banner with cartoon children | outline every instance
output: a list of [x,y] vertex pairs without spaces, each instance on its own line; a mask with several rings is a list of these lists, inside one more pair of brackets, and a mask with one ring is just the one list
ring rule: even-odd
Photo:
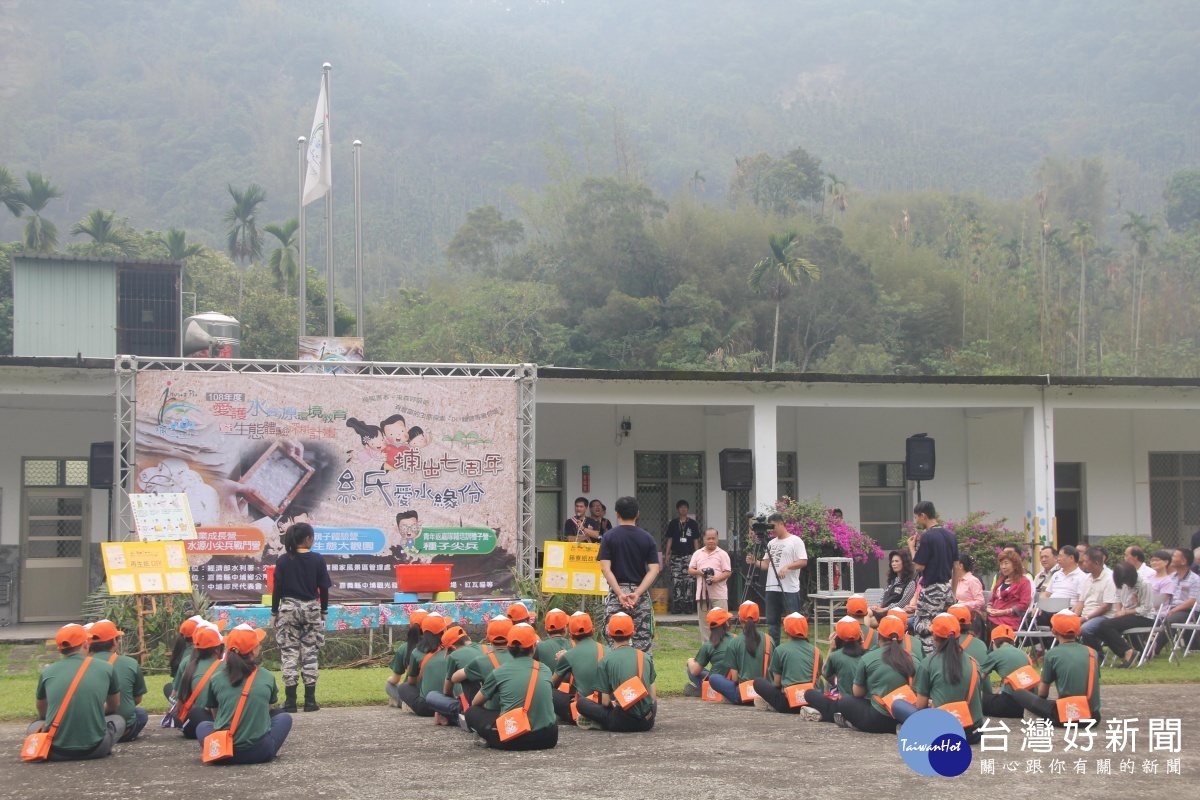
[[518,533],[518,385],[512,381],[469,378],[391,377],[357,375],[179,372],[144,370],[137,375],[136,456],[138,492],[187,494],[199,537],[186,543],[194,585],[220,602],[258,602],[267,592],[264,565],[273,565],[281,551],[280,534],[292,521],[308,521],[316,530],[315,550],[325,555],[333,578],[332,600],[343,602],[393,598],[396,564],[451,563],[453,589],[461,599],[511,593]]

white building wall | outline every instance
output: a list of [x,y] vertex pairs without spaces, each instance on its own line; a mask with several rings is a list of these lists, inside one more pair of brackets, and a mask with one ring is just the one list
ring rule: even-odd
[[[1134,442],[1134,419],[1138,416],[1157,416],[1182,412],[1154,412],[1148,414],[1125,410],[1105,410],[1059,409],[1055,411],[1055,460],[1060,463],[1084,463],[1085,532],[1090,538],[1123,533],[1149,535],[1150,527],[1148,486],[1146,480],[1145,450],[1140,456]],[[1141,459],[1141,485],[1136,483],[1136,466]],[[1139,506],[1144,506],[1144,520],[1138,521]]]

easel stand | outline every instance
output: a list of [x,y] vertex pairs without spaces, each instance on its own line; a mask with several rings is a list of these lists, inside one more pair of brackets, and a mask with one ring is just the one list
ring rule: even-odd
[[[131,654],[140,664],[144,663],[148,650],[146,646],[145,631],[145,619],[147,615],[153,615],[157,613],[157,603],[155,595],[149,595],[137,594],[135,598],[135,607],[137,615],[137,629],[138,639],[136,652]],[[170,603],[169,597],[166,602]]]

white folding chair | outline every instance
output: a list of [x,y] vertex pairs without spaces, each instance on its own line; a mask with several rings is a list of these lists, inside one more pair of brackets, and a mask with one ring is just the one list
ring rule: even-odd
[[[1168,661],[1173,663],[1176,653],[1180,650],[1184,651],[1179,662],[1188,655],[1195,641],[1196,635],[1200,630],[1200,602],[1194,603],[1184,623],[1167,623],[1167,628],[1174,637],[1171,651]],[[1187,637],[1186,646],[1183,640]]]
[[1063,598],[1044,598],[1038,598],[1036,605],[1032,603],[1022,622],[1022,628],[1017,634],[1016,646],[1023,647],[1048,641],[1046,648],[1052,648],[1057,642],[1049,626],[1041,626],[1037,624],[1037,618],[1040,612],[1052,614],[1069,608],[1071,604],[1070,600]]
[[1128,629],[1122,633],[1130,639],[1135,648],[1140,642],[1141,651],[1135,667],[1140,667],[1153,657],[1153,647],[1159,636],[1163,633],[1166,623],[1166,614],[1170,606],[1170,595],[1154,593],[1151,599],[1152,606],[1156,609],[1150,627],[1138,627]]
[[864,590],[864,596],[869,607],[873,607],[878,606],[883,598],[884,589],[880,588],[873,588]]

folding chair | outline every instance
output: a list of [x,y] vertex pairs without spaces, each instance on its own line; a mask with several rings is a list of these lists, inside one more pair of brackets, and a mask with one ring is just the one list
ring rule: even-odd
[[1052,648],[1057,642],[1051,629],[1047,626],[1039,626],[1036,621],[1040,611],[1052,614],[1069,608],[1071,604],[1069,600],[1064,598],[1038,598],[1037,603],[1031,605],[1021,623],[1021,628],[1017,633],[1016,645],[1023,648],[1049,640],[1046,650]]
[[[1194,603],[1184,623],[1167,623],[1167,628],[1174,637],[1172,648],[1168,661],[1173,662],[1177,651],[1184,650],[1179,662],[1188,655],[1195,642],[1196,635],[1200,630],[1200,602]],[[1183,644],[1185,635],[1187,639],[1187,645]]]
[[1141,642],[1141,653],[1134,667],[1140,667],[1153,657],[1153,650],[1154,644],[1165,629],[1166,623],[1166,614],[1170,606],[1170,595],[1155,593],[1151,597],[1152,606],[1156,609],[1150,627],[1131,628],[1124,631],[1124,635],[1129,638],[1135,647]]
[[869,607],[873,607],[878,606],[883,598],[884,589],[880,588],[873,588],[871,589],[866,589],[863,593]]

